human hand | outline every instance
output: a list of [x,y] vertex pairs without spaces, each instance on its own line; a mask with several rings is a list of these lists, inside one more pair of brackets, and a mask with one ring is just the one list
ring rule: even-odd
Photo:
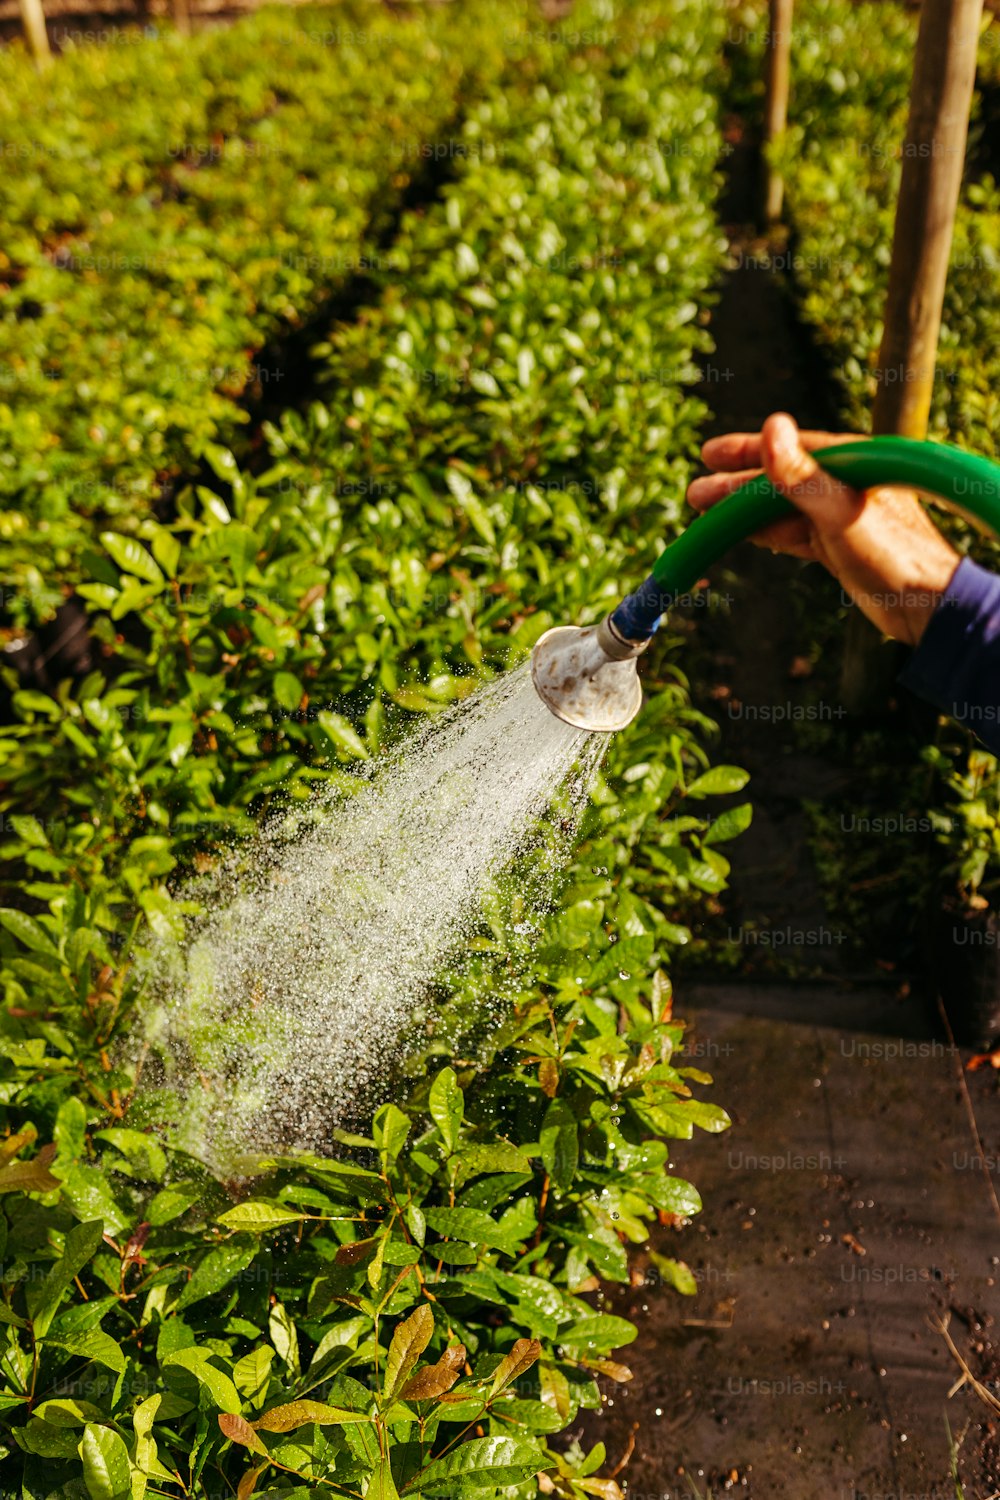
[[692,481],[686,498],[698,512],[709,508],[762,470],[800,512],[757,533],[752,540],[779,552],[822,563],[874,624],[886,634],[912,645],[917,644],[961,558],[936,527],[910,489],[882,487],[859,491],[842,484],[822,469],[808,450],[858,440],[855,435],[799,430],[792,417],[780,412],[768,417],[760,433],[732,433],[708,440],[702,448],[702,459],[715,473]]

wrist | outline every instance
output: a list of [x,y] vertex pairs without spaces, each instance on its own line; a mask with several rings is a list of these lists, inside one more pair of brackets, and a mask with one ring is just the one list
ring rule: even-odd
[[905,638],[910,645],[916,646],[939,607],[950,585],[961,560],[960,554],[941,537],[941,548],[935,548],[933,555],[926,554],[921,557],[917,575],[917,586],[911,590],[914,600],[912,606],[906,609],[907,632]]

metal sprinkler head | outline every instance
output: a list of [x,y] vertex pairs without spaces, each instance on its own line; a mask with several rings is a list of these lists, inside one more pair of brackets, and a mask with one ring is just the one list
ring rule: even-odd
[[550,629],[539,638],[530,657],[534,688],[551,712],[565,723],[587,731],[608,733],[623,729],[638,713],[643,699],[635,660],[650,640],[629,641],[619,635],[608,617],[597,626],[583,627],[563,626]]

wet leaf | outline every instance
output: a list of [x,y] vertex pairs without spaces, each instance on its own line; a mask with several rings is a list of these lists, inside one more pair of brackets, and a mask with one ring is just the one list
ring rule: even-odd
[[241,1203],[219,1215],[217,1222],[232,1230],[262,1233],[305,1220],[309,1216],[286,1209],[282,1204],[259,1200]]
[[521,1338],[516,1341],[511,1350],[503,1359],[495,1372],[490,1390],[490,1398],[494,1397],[517,1379],[537,1362],[542,1352],[542,1346],[538,1340]]
[[423,1303],[395,1329],[387,1358],[383,1390],[383,1402],[387,1405],[397,1397],[421,1354],[430,1341],[434,1330],[434,1316],[428,1303]]
[[131,1494],[131,1470],[124,1440],[110,1428],[89,1423],[85,1427],[78,1449],[83,1468],[83,1477],[90,1500],[126,1500]]
[[464,1112],[464,1099],[453,1068],[447,1067],[439,1072],[432,1083],[429,1099],[430,1114],[440,1133],[446,1149],[450,1153],[456,1148]]
[[457,1344],[446,1350],[435,1364],[425,1367],[410,1378],[399,1393],[404,1401],[420,1401],[434,1399],[451,1389],[463,1372],[466,1360],[466,1350],[464,1344]]
[[315,1423],[319,1425],[342,1425],[346,1423],[369,1422],[371,1418],[363,1414],[317,1401],[302,1399],[272,1408],[253,1421],[251,1425],[254,1430],[277,1434],[289,1432],[308,1423]]
[[262,1456],[267,1457],[268,1451],[249,1422],[240,1415],[232,1413],[223,1413],[218,1416],[218,1424],[224,1436]]

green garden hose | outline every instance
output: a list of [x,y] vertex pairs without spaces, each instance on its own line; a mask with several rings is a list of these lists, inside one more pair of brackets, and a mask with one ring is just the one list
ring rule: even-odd
[[[557,626],[539,637],[532,654],[532,680],[541,699],[555,716],[575,727],[604,734],[624,727],[638,712],[643,698],[635,660],[648,644],[663,613],[679,601],[732,545],[797,511],[792,503],[776,490],[766,477],[758,477],[737,489],[698,518],[662,552],[647,580],[596,627]],[[910,487],[944,500],[968,518],[1000,536],[1000,467],[981,457],[948,446],[898,437],[880,437],[825,447],[813,455],[824,470],[857,490],[890,484]]]
[[[1000,466],[984,458],[946,445],[898,437],[879,437],[822,448],[812,455],[828,473],[857,490],[891,484],[912,487],[946,501],[971,520],[1000,535]],[[624,640],[648,640],[665,610],[692,587],[729,548],[757,531],[795,513],[795,506],[775,489],[765,476],[751,480],[692,522],[682,534],[662,552],[646,581],[611,614],[612,627]]]

